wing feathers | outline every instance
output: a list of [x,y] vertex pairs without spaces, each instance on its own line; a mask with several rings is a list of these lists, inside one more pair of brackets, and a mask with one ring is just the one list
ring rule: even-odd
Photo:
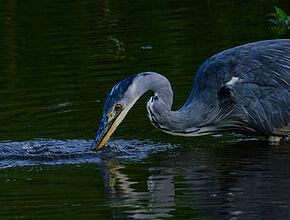
[[270,41],[264,41],[245,45],[228,50],[213,56],[204,63],[199,70],[195,80],[195,84],[191,95],[187,102],[188,104],[194,97],[212,103],[217,103],[217,105],[235,108],[238,109],[243,109],[244,113],[247,117],[248,126],[265,135],[278,134],[289,135],[290,111],[290,44],[290,40],[274,40]]

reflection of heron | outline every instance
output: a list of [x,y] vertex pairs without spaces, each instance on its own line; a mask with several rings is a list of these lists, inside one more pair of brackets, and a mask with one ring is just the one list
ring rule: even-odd
[[289,114],[290,98],[290,39],[278,40],[263,41],[244,45],[224,51],[215,55],[202,64],[196,75],[193,89],[188,99],[182,108],[172,112],[173,94],[169,81],[162,75],[151,72],[142,73],[124,80],[114,86],[108,96],[104,107],[103,118],[92,148],[98,150],[102,148],[110,136],[124,118],[134,103],[147,91],[151,89],[154,93],[147,103],[147,110],[149,118],[154,126],[169,134],[184,136],[198,136],[226,130],[234,130],[258,133],[267,136],[269,141],[279,142],[281,137],[289,135],[290,129],[290,118]]
[[[172,168],[164,167],[152,167],[148,170],[153,173],[147,178],[147,188],[144,192],[144,189],[140,191],[140,187],[134,187],[135,184],[140,184],[137,177],[137,180],[132,181],[133,178],[121,171],[127,167],[120,165],[114,160],[111,160],[103,164],[105,181],[105,185],[106,191],[111,200],[108,204],[112,207],[119,208],[117,212],[113,212],[114,217],[118,218],[120,214],[123,216],[125,215],[131,218],[138,219],[150,219],[160,217],[171,217],[170,211],[171,212],[175,210],[175,201],[174,180],[175,174]],[[145,181],[142,178],[140,180]]]

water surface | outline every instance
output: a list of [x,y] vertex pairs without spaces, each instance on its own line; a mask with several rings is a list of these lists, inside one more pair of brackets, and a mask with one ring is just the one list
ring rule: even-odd
[[65,0],[55,1],[48,0],[36,1],[5,0],[0,2],[0,119],[1,123],[0,154],[0,219],[107,219],[116,218],[159,219],[167,218],[178,219],[290,219],[290,146],[287,142],[280,146],[269,146],[263,141],[263,137],[254,137],[231,133],[192,138],[174,137],[161,132],[151,125],[146,115],[145,103],[150,94],[145,94],[135,105],[102,152],[96,153],[88,150],[101,119],[103,105],[107,94],[113,85],[125,78],[147,70],[162,73],[170,80],[174,93],[174,109],[181,107],[190,93],[195,73],[202,62],[217,52],[245,43],[273,38],[290,38],[289,31],[282,35],[278,34],[268,21],[268,14],[274,11],[273,4],[277,4],[289,14],[289,2],[285,0],[275,1],[208,1],[202,0],[194,1],[115,1],[99,0],[69,1]]

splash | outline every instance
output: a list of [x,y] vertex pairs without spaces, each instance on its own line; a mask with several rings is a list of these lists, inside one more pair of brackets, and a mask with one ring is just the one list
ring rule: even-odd
[[147,140],[143,141],[137,140],[132,140],[128,141],[124,140],[113,140],[108,142],[108,146],[106,146],[102,152],[94,152],[90,150],[91,140],[64,140],[66,141],[51,139],[36,139],[34,140],[21,142],[5,141],[0,142],[0,169],[17,166],[36,165],[44,164],[45,165],[71,164],[94,163],[99,163],[107,160],[113,158],[129,160],[140,160],[154,153],[167,150],[176,146],[169,144],[154,143],[154,142]]

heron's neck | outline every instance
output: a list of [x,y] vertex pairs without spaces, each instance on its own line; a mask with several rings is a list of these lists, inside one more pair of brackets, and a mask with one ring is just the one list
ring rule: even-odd
[[163,110],[170,110],[173,102],[173,94],[170,83],[167,78],[157,73],[151,72],[145,72],[137,75],[135,77],[129,89],[128,90],[126,95],[131,99],[133,104],[145,93],[150,90],[154,92],[154,97],[155,97],[161,100],[166,103],[165,109]]
[[149,118],[154,126],[164,131],[165,132],[170,133],[175,135],[188,136],[193,136],[193,133],[200,129],[200,127],[204,126],[204,122],[207,117],[206,112],[207,114],[206,108],[203,103],[199,102],[196,98],[189,109],[185,106],[175,111],[169,110],[163,107],[164,103],[156,101],[155,100],[152,104],[151,100],[155,97],[151,97],[147,104],[147,110]]
[[170,83],[167,78],[161,75],[156,73],[149,72],[137,75],[132,86],[135,94],[136,100],[146,92],[151,89],[154,93],[147,103],[147,110],[148,116],[154,126],[166,132],[173,133],[178,135],[178,132],[189,132],[196,127],[202,123],[204,115],[204,105],[197,100],[196,99],[195,104],[188,108],[185,106],[180,109],[176,111],[172,111],[171,109],[173,102],[173,92]]

